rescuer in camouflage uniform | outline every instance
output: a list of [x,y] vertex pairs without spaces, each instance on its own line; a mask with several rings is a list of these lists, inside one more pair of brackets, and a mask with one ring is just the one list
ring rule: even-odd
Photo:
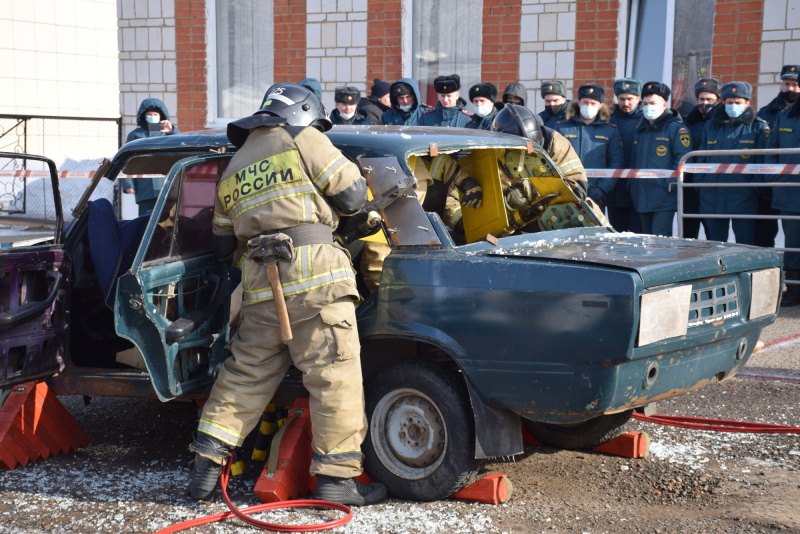
[[[292,363],[303,373],[304,384],[309,393],[313,437],[311,474],[317,475],[317,498],[354,505],[374,504],[387,496],[383,484],[362,485],[353,479],[362,473],[361,446],[367,431],[354,300],[358,297],[354,273],[347,252],[335,245],[332,236],[341,215],[355,214],[366,202],[366,185],[357,168],[340,153],[321,132],[332,127],[322,105],[313,93],[295,84],[276,84],[268,90],[261,108],[253,115],[228,124],[228,138],[239,148],[218,182],[213,226],[215,251],[220,259],[233,262],[242,269],[243,300],[239,327],[230,344],[231,356],[224,363],[201,416],[195,441],[189,448],[197,454],[189,488],[192,498],[209,499],[213,494],[223,463],[254,427]],[[290,236],[294,250],[293,259],[277,263],[294,338],[282,341],[276,304],[264,264],[254,259],[260,238],[280,233]]]

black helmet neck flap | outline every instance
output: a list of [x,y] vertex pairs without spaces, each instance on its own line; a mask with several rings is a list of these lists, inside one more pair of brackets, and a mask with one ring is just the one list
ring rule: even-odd
[[542,147],[544,141],[542,130],[543,123],[540,117],[527,108],[523,106],[511,104],[505,104],[502,110],[497,113],[492,124],[491,130],[497,132],[507,133],[524,137],[531,140]]

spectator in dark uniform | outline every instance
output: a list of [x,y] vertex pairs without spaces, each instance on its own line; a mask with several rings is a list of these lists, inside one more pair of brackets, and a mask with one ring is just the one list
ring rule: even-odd
[[417,82],[410,78],[403,78],[393,83],[390,87],[390,96],[391,108],[382,115],[381,120],[381,124],[388,125],[419,125],[422,113],[432,108],[421,102],[419,90]]
[[331,112],[330,119],[333,125],[367,125],[372,124],[365,111],[357,108],[357,105],[361,97],[358,88],[351,86],[340,86],[335,88],[334,98],[336,108]]
[[467,128],[490,130],[493,121],[498,111],[495,106],[495,102],[497,95],[497,89],[492,83],[480,83],[471,87],[469,91],[469,98],[473,105],[473,114],[465,126]]
[[381,117],[383,113],[391,108],[390,88],[390,84],[378,78],[375,78],[369,97],[362,97],[358,103],[358,108],[365,111],[371,123],[376,124],[381,124]]
[[[772,149],[785,148],[800,148],[800,99],[784,113],[778,115],[768,143],[768,148]],[[800,216],[800,188],[790,187],[777,187],[773,190],[772,201],[772,207],[779,211],[781,215],[790,216]],[[785,248],[800,248],[800,220],[792,220],[782,219],[781,223],[785,237]],[[794,252],[785,252],[784,257],[785,279],[800,281],[800,253]],[[800,304],[800,284],[789,284],[780,306],[794,306]],[[774,164],[800,164],[800,155],[796,154],[765,155],[765,163]],[[771,177],[768,181],[792,183],[800,182],[800,176],[796,175],[781,174]]]
[[[798,85],[798,73],[800,73],[800,65],[783,65],[781,72],[780,93],[769,103],[758,111],[758,116],[768,122],[772,133],[777,133],[775,125],[778,115],[790,107],[800,99],[800,85]],[[778,229],[778,220],[756,220],[756,231],[755,244],[764,247],[774,247]],[[773,191],[767,188],[759,188],[759,207],[758,214],[763,215],[778,215],[779,211],[772,207],[772,197]]]
[[[636,138],[634,142],[634,168],[676,170],[681,157],[691,150],[691,140],[688,128],[684,125],[678,112],[668,108],[667,102],[671,92],[668,85],[655,81],[645,83],[642,91],[643,117],[636,128]],[[643,233],[667,236],[671,236],[673,232],[673,220],[677,209],[676,180],[672,178],[646,178],[631,180],[630,188],[634,205],[640,217]]]
[[438,103],[433,109],[422,113],[420,124],[424,126],[464,127],[470,119],[463,111],[465,108],[466,103],[460,96],[460,76],[456,74],[446,76],[438,76],[434,81],[434,88],[438,95]]
[[542,83],[540,91],[545,103],[545,110],[538,114],[542,119],[545,126],[550,128],[554,128],[556,123],[566,119],[566,111],[570,103],[566,98],[566,92],[563,84],[558,81],[546,81]]
[[[623,168],[633,168],[633,145],[636,126],[642,118],[641,105],[641,81],[633,78],[625,78],[614,81],[614,92],[617,99],[617,104],[611,107],[611,113],[608,122],[616,127],[622,143],[624,158]],[[641,227],[639,217],[634,208],[629,189],[629,180],[619,180],[611,194],[607,196],[606,200],[609,222],[617,231],[641,232]]]
[[[567,120],[558,122],[555,129],[570,141],[585,168],[591,169],[622,168],[624,163],[624,155],[621,142],[616,127],[608,124],[609,112],[604,102],[605,90],[599,84],[589,83],[581,86],[578,91],[578,101],[571,104],[566,114]],[[593,178],[588,179],[589,185],[588,196],[602,209],[607,198],[612,192],[617,183],[618,178]]]
[[[701,144],[704,126],[710,119],[712,109],[719,104],[722,84],[719,80],[712,78],[705,78],[700,80],[695,84],[696,106],[684,119],[689,129],[692,141],[692,149],[697,150]],[[699,214],[700,196],[698,188],[684,188],[684,212],[688,214]],[[709,230],[704,219],[686,218],[683,225],[684,237],[697,239],[699,235],[700,224],[704,226],[705,235],[709,236]],[[694,173],[687,173],[684,177],[686,183],[692,183],[694,179]]]
[[[750,104],[752,93],[751,84],[744,82],[731,82],[722,87],[721,95],[724,103],[713,108],[710,120],[704,125],[700,150],[757,149],[766,148],[770,130],[767,122],[757,117],[755,111]],[[701,214],[756,214],[758,210],[758,188],[738,187],[729,188],[699,188]],[[707,239],[727,242],[731,220],[737,243],[755,244],[755,220],[735,219],[706,219]],[[710,173],[696,175],[695,180],[699,183],[749,183],[757,179],[752,175],[734,174],[717,174]],[[740,155],[742,156],[706,156],[700,160],[706,163],[762,163],[763,156]]]
[[527,98],[527,88],[521,83],[512,83],[505,88],[502,99],[502,103],[509,103],[517,105],[525,106],[525,102]]
[[773,132],[774,130],[774,125],[778,115],[790,107],[800,99],[800,86],[798,83],[798,75],[800,75],[800,65],[783,65],[780,75],[781,81],[779,94],[770,102],[758,110],[758,116],[768,122]]

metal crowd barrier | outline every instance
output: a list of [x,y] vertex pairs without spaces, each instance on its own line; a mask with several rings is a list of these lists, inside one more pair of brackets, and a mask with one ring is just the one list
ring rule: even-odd
[[[791,154],[800,154],[800,148],[785,149],[715,150],[702,150],[692,151],[681,157],[677,171],[654,169],[586,169],[589,178],[603,178],[607,177],[631,179],[676,178],[677,190],[677,224],[679,237],[683,237],[684,218],[703,219],[800,220],[800,216],[774,215],[726,214],[692,214],[684,212],[683,188],[770,187],[800,187],[800,179],[796,182],[758,182],[736,183],[725,182],[715,183],[685,183],[685,173],[733,174],[792,175],[800,175],[800,164],[754,164],[732,163],[686,163],[690,158],[709,156],[738,156],[744,154],[749,156]],[[776,250],[787,252],[800,252],[800,248],[775,247]],[[786,281],[786,283],[800,284],[800,281]]]

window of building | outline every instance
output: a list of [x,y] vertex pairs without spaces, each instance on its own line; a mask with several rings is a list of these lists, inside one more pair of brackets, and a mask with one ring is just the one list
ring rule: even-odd
[[714,8],[715,0],[629,0],[629,35],[625,74],[644,81],[659,81],[667,83],[672,90],[671,105],[683,113],[688,113],[695,104],[694,85],[700,78],[715,77],[711,70]]
[[411,0],[405,4],[411,6],[412,39],[412,76],[420,86],[422,100],[429,104],[436,104],[437,96],[433,87],[433,80],[440,75],[459,74],[461,81],[461,93],[466,101],[469,87],[481,81],[481,53],[483,0]]
[[208,4],[211,8],[208,36],[209,74],[209,119],[211,123],[222,124],[253,113],[269,85],[273,82],[274,66],[273,14],[273,2],[252,2],[240,0],[214,0]]

